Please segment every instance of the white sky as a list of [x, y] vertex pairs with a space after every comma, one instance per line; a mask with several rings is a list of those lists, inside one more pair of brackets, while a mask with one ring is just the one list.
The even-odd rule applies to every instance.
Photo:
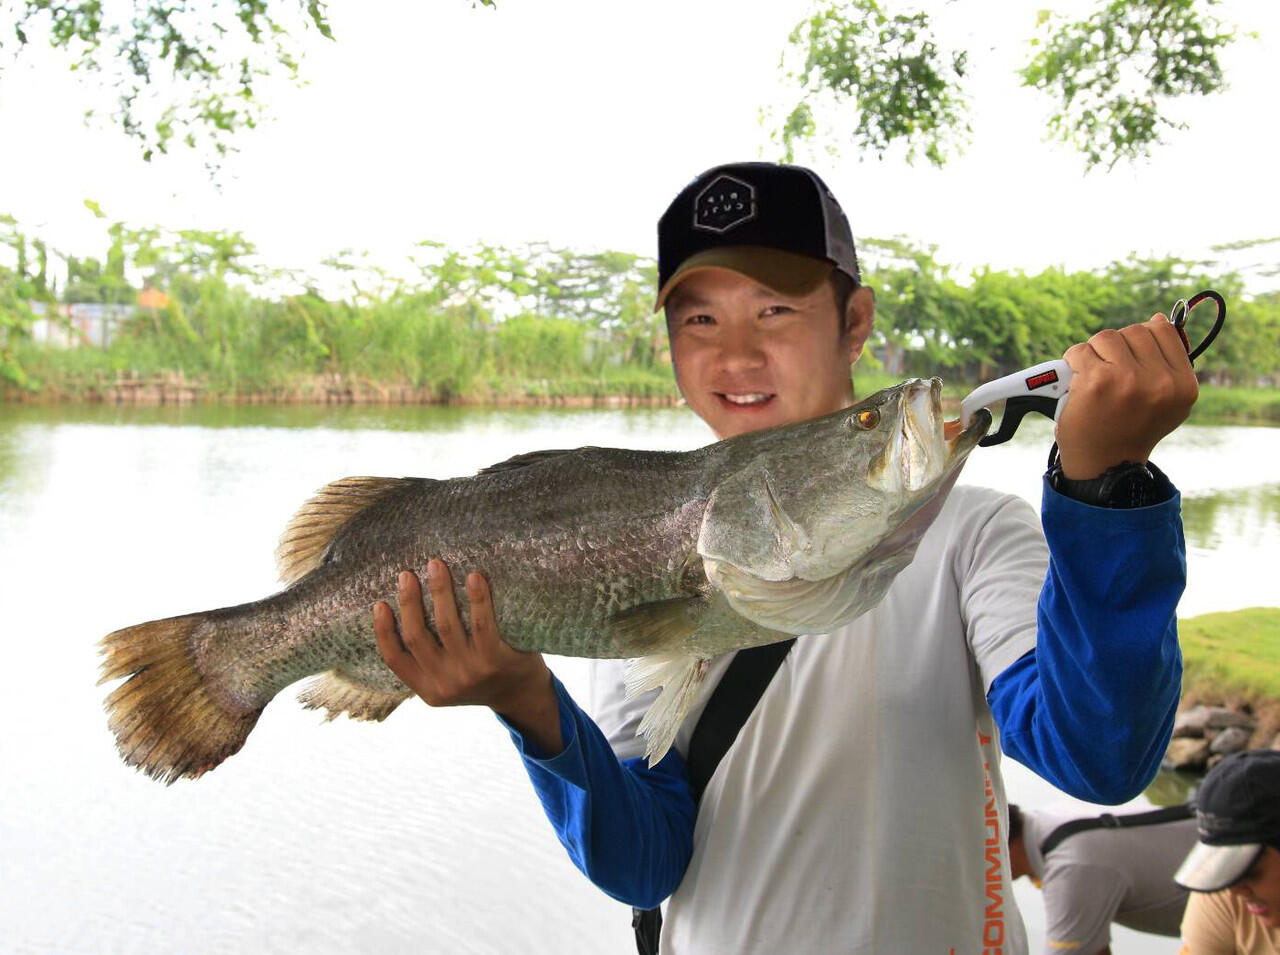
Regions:
[[[366, 249], [391, 266], [419, 239], [510, 244], [539, 240], [581, 249], [613, 248], [652, 254], [656, 219], [675, 192], [696, 173], [718, 162], [759, 158], [768, 141], [757, 111], [788, 96], [777, 66], [789, 31], [808, 9], [802, 0], [744, 4], [739, 0], [501, 0], [498, 10], [474, 8], [465, 0], [331, 0], [335, 45], [315, 36], [303, 67], [309, 86], [280, 88], [271, 98], [272, 121], [242, 138], [216, 190], [198, 158], [186, 155], [143, 164], [136, 146], [115, 129], [85, 129], [80, 118], [89, 100], [60, 60], [41, 51], [0, 73], [0, 209], [62, 250], [102, 256], [106, 232], [82, 206], [86, 197], [99, 201], [110, 218], [139, 226], [241, 230], [271, 266], [308, 268], [342, 248]], [[1148, 162], [1084, 175], [1082, 157], [1042, 138], [1049, 101], [1019, 86], [1012, 70], [1024, 61], [1038, 3], [929, 0], [945, 44], [970, 47], [973, 141], [967, 153], [941, 170], [892, 157], [860, 159], [850, 144], [839, 157], [810, 160], [845, 205], [857, 237], [903, 234], [938, 245], [940, 260], [961, 266], [1093, 268], [1130, 254], [1203, 256], [1211, 243], [1280, 234], [1276, 119], [1280, 77], [1280, 4], [1270, 0], [1225, 0], [1219, 15], [1261, 35], [1238, 41], [1224, 56], [1230, 91], [1178, 108], [1191, 125]], [[1056, 0], [1054, 9], [1079, 13], [1093, 9], [1089, 0]]]

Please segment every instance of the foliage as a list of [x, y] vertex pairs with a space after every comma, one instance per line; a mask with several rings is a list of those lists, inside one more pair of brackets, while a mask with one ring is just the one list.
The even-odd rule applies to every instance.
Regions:
[[1198, 419], [1220, 421], [1259, 422], [1280, 425], [1280, 391], [1275, 388], [1239, 387], [1225, 387], [1202, 385], [1192, 414]]
[[215, 0], [199, 4], [169, 4], [149, 0], [103, 4], [102, 0], [20, 0], [6, 16], [8, 29], [1, 34], [0, 53], [16, 54], [40, 39], [69, 58], [72, 69], [85, 72], [95, 89], [108, 85], [116, 96], [110, 117], [141, 147], [144, 160], [168, 151], [175, 137], [192, 148], [202, 139], [222, 157], [235, 134], [258, 123], [264, 109], [254, 86], [264, 77], [281, 70], [290, 80], [298, 77], [299, 59], [295, 38], [312, 29], [332, 40], [324, 0], [294, 0], [293, 4], [266, 0]]
[[1186, 128], [1165, 115], [1171, 100], [1183, 95], [1207, 95], [1224, 87], [1218, 54], [1235, 36], [1207, 11], [1217, 0], [1110, 0], [1084, 21], [1058, 22], [1045, 10], [1039, 20], [1047, 35], [1042, 49], [1020, 73], [1025, 84], [1052, 93], [1060, 102], [1048, 121], [1051, 134], [1082, 151], [1088, 167], [1144, 157], [1161, 141], [1161, 130]]
[[806, 92], [773, 136], [783, 146], [785, 161], [792, 162], [796, 144], [818, 131], [812, 107], [814, 100], [828, 97], [838, 105], [852, 104], [857, 111], [852, 135], [858, 148], [883, 153], [895, 139], [907, 142], [910, 158], [919, 147], [930, 162], [940, 167], [958, 130], [968, 131], [959, 81], [964, 77], [967, 54], [963, 51], [947, 54], [939, 50], [926, 13], [886, 13], [878, 0], [831, 0], [821, 4], [793, 30], [788, 42], [805, 51], [803, 65], [787, 74]]
[[[1183, 127], [1168, 115], [1178, 97], [1212, 94], [1224, 86], [1219, 54], [1236, 36], [1207, 11], [1219, 0], [1102, 0], [1089, 18], [1070, 22], [1041, 10], [1037, 25], [1044, 35], [1030, 41], [1039, 51], [1019, 73], [1022, 83], [1055, 97], [1057, 106], [1048, 121], [1049, 133], [1083, 153], [1086, 169], [1147, 156], [1166, 130]], [[786, 74], [803, 90], [800, 100], [770, 136], [790, 162], [799, 143], [842, 139], [818, 122], [818, 103], [834, 104], [832, 127], [851, 131], [857, 148], [882, 156], [895, 141], [905, 144], [909, 161], [919, 153], [938, 167], [964, 144], [970, 129], [965, 120], [965, 85], [968, 51], [940, 49], [927, 12], [892, 12], [878, 0], [818, 0], [814, 11], [791, 32], [789, 55], [803, 63]], [[853, 109], [854, 121], [847, 121], [847, 107]], [[979, 0], [966, 0], [977, 11]]]
[[[265, 113], [261, 86], [275, 76], [297, 81], [303, 49], [316, 36], [333, 41], [326, 0], [212, 0], [199, 4], [168, 4], [152, 0], [19, 0], [0, 9], [0, 53], [16, 57], [32, 46], [48, 45], [85, 77], [93, 103], [89, 114], [105, 112], [140, 146], [144, 159], [168, 152], [175, 142], [213, 149], [215, 166], [240, 133], [257, 125]], [[1168, 113], [1174, 99], [1212, 93], [1224, 85], [1219, 54], [1236, 36], [1208, 12], [1218, 0], [1100, 0], [1093, 15], [1075, 22], [1040, 11], [1038, 52], [1020, 72], [1022, 83], [1052, 95], [1058, 104], [1049, 121], [1050, 133], [1082, 150], [1088, 168], [1147, 155], [1165, 130], [1181, 127]], [[965, 83], [969, 53], [940, 46], [929, 14], [907, 9], [904, 0], [817, 0], [812, 12], [789, 36], [789, 57], [800, 63], [786, 72], [803, 93], [771, 135], [789, 160], [798, 145], [828, 136], [822, 102], [838, 106], [836, 126], [849, 129], [858, 148], [882, 155], [894, 142], [940, 166], [967, 138]], [[496, 7], [495, 0], [472, 0], [472, 6]], [[977, 12], [980, 0], [966, 0]]]
[[[216, 394], [299, 394], [310, 388], [395, 388], [438, 399], [510, 395], [673, 395], [662, 317], [651, 310], [656, 266], [651, 258], [613, 251], [583, 253], [536, 243], [521, 247], [479, 246], [461, 250], [425, 242], [414, 249], [407, 278], [347, 251], [329, 260], [329, 271], [345, 288], [340, 296], [321, 294], [322, 278], [278, 273], [255, 261], [253, 244], [240, 234], [106, 225], [106, 254], [82, 259], [48, 250], [10, 219], [0, 218], [0, 244], [16, 267], [0, 266], [0, 373], [6, 382], [77, 395], [100, 391], [122, 372], [144, 376], [178, 373]], [[907, 375], [942, 375], [955, 390], [1057, 355], [1101, 329], [1139, 321], [1204, 287], [1218, 288], [1229, 300], [1228, 328], [1197, 365], [1204, 387], [1199, 411], [1280, 420], [1280, 390], [1255, 386], [1280, 384], [1280, 294], [1246, 296], [1242, 276], [1187, 260], [1132, 258], [1090, 271], [1045, 270], [1034, 274], [983, 267], [961, 277], [936, 259], [936, 249], [900, 237], [861, 241], [864, 279], [877, 296], [876, 324], [855, 376], [859, 390]], [[129, 303], [144, 284], [166, 292], [168, 305], [138, 310], [112, 333], [108, 347], [51, 348], [29, 340], [35, 302]], [[69, 279], [58, 291], [48, 269], [50, 257], [65, 260]], [[1187, 331], [1195, 339], [1208, 329], [1195, 313]]]

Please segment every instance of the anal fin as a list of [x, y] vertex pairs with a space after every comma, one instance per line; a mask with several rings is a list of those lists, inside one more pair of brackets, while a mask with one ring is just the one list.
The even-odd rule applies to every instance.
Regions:
[[343, 713], [354, 719], [374, 721], [382, 721], [404, 700], [412, 695], [408, 690], [396, 691], [372, 687], [337, 670], [331, 670], [311, 682], [299, 695], [298, 699], [307, 709], [326, 709], [326, 722]]
[[682, 723], [705, 681], [709, 666], [708, 658], [677, 651], [656, 654], [628, 661], [626, 678], [627, 696], [631, 698], [661, 685], [662, 691], [641, 720], [637, 733], [646, 737], [645, 755], [650, 766], [655, 765], [669, 750]]

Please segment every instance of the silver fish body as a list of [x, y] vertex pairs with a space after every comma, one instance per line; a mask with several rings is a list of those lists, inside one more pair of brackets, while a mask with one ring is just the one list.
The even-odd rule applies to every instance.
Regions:
[[525, 454], [464, 479], [348, 478], [324, 487], [289, 523], [276, 554], [286, 589], [257, 602], [128, 627], [103, 639], [103, 680], [128, 677], [107, 699], [110, 722], [125, 761], [167, 781], [202, 774], [239, 749], [263, 708], [280, 691], [303, 676], [321, 675], [300, 697], [305, 705], [364, 719], [383, 719], [411, 692], [383, 664], [374, 642], [370, 609], [376, 600], [394, 601], [396, 574], [404, 568], [423, 574], [430, 558], [444, 559], [457, 582], [474, 569], [488, 578], [502, 639], [518, 649], [573, 656], [630, 658], [630, 689], [664, 688], [642, 724], [651, 761], [665, 753], [714, 656], [724, 652], [835, 628], [875, 605], [913, 553], [965, 460], [991, 421], [981, 414], [958, 436], [944, 441], [939, 382], [912, 379], [823, 418], [727, 439], [687, 453], [593, 448]]

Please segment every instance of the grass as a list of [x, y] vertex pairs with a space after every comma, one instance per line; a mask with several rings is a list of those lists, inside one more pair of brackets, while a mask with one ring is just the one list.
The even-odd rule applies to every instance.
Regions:
[[1252, 699], [1280, 701], [1280, 608], [1260, 607], [1228, 612], [1207, 614], [1179, 621], [1179, 632], [1184, 661], [1184, 693], [1223, 699], [1237, 695]]
[[1259, 422], [1280, 424], [1280, 388], [1246, 388], [1203, 385], [1200, 389], [1199, 396], [1193, 409], [1192, 420], [1212, 419], [1222, 421]]

